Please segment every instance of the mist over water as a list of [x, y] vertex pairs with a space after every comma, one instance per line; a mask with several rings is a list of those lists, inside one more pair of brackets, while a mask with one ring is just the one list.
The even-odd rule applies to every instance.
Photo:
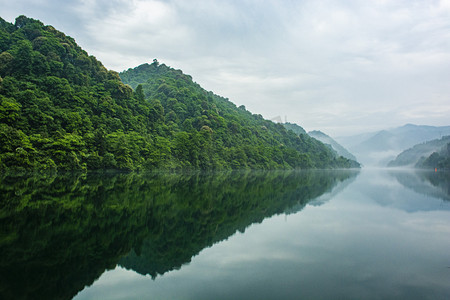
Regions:
[[393, 160], [399, 159], [392, 166], [414, 167], [422, 158], [425, 159], [434, 152], [438, 152], [445, 151], [450, 133], [450, 126], [427, 126], [421, 125], [407, 124], [400, 127], [387, 129], [375, 132], [362, 134], [354, 136], [340, 137], [336, 140], [347, 148], [364, 167], [382, 167], [391, 166]]

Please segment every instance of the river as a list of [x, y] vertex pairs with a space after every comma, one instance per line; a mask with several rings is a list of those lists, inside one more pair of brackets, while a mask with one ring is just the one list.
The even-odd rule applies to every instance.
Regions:
[[217, 173], [87, 174], [55, 174], [43, 176], [3, 176], [1, 182], [0, 295], [2, 299], [278, 299], [447, 299], [450, 294], [450, 173], [403, 170], [364, 170], [345, 171], [258, 171]]

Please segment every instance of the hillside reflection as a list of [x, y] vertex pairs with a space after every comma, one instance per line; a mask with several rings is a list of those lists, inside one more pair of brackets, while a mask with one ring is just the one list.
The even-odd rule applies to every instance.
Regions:
[[441, 171], [437, 172], [425, 170], [417, 170], [413, 171], [407, 170], [409, 171], [401, 171], [391, 172], [391, 174], [395, 176], [398, 182], [407, 188], [416, 192], [417, 193], [429, 196], [440, 199], [446, 201], [450, 201], [450, 172]]
[[243, 231], [250, 225], [273, 215], [302, 208], [306, 203], [331, 190], [339, 184], [357, 174], [353, 171], [314, 171], [308, 172], [282, 171], [270, 172], [197, 173], [189, 174], [72, 174], [37, 176], [3, 176], [0, 183], [0, 299], [70, 299], [86, 286], [92, 284], [105, 270], [112, 269], [118, 264], [142, 274], [149, 274], [153, 277], [171, 270], [179, 268], [204, 248], [229, 237], [237, 231]]

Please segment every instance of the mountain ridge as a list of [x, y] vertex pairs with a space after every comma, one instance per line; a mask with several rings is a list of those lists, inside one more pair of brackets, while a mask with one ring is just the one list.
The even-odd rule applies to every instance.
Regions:
[[338, 155], [345, 157], [352, 160], [357, 160], [355, 156], [349, 152], [346, 148], [339, 144], [338, 142], [328, 135], [318, 130], [308, 131], [308, 135], [322, 142], [327, 145], [330, 145], [334, 151], [336, 151]]
[[[151, 103], [162, 107], [165, 119], [177, 134], [182, 134], [186, 140], [191, 140], [195, 133], [195, 129], [208, 131], [215, 138], [211, 146], [221, 158], [230, 155], [236, 164], [248, 166], [245, 161], [260, 163], [263, 156], [284, 156], [286, 161], [290, 166], [296, 159], [294, 150], [303, 153], [308, 153], [311, 159], [307, 157], [297, 157], [302, 161], [299, 167], [314, 167], [323, 168], [328, 166], [337, 167], [346, 158], [340, 158], [328, 150], [325, 145], [306, 135], [296, 135], [287, 130], [283, 126], [264, 119], [260, 115], [252, 114], [242, 105], [238, 107], [227, 98], [222, 97], [204, 89], [192, 80], [191, 76], [186, 75], [180, 70], [175, 70], [160, 63], [155, 59], [152, 64], [144, 64], [120, 73], [122, 80], [127, 84], [141, 91], [144, 98]], [[271, 144], [279, 143], [282, 152], [274, 149], [264, 149], [259, 146], [263, 140]], [[244, 148], [246, 159], [242, 159], [242, 154], [235, 153], [242, 143], [246, 144]], [[222, 152], [221, 147], [227, 149], [232, 153]], [[354, 162], [348, 165], [357, 166]], [[272, 152], [264, 154], [264, 150]], [[222, 146], [217, 148], [217, 143]], [[320, 163], [323, 159], [325, 163]]]

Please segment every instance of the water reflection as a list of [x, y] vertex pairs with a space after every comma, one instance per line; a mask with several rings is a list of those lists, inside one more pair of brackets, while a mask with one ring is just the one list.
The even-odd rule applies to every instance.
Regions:
[[302, 208], [307, 202], [329, 191], [338, 184], [357, 175], [354, 171], [334, 172], [317, 171], [305, 172], [286, 172], [199, 173], [189, 174], [72, 174], [23, 177], [5, 176], [1, 178], [0, 189], [0, 299], [70, 299], [86, 286], [92, 284], [105, 270], [112, 269], [119, 263], [126, 268], [155, 277], [189, 262], [202, 249], [228, 237], [238, 231], [242, 232], [251, 224], [273, 215]]
[[402, 185], [418, 193], [447, 201], [450, 201], [450, 172], [445, 172], [441, 171], [437, 172], [426, 170], [418, 170], [412, 171], [409, 170], [405, 171], [395, 171], [391, 173]]
[[[158, 262], [143, 243], [140, 253], [134, 257], [143, 267], [139, 272], [157, 276], [153, 281], [151, 276], [142, 276], [132, 271], [136, 266], [123, 264], [103, 274], [97, 282], [77, 295], [76, 299], [212, 299], [406, 299], [447, 299], [450, 292], [449, 282], [450, 242], [450, 202], [410, 190], [398, 182], [395, 176], [384, 170], [363, 170], [353, 183], [339, 193], [324, 193], [306, 206], [298, 205], [301, 212], [271, 216], [260, 223], [245, 227], [245, 233], [236, 233], [211, 247], [207, 246], [179, 269], [168, 273], [170, 267], [179, 268], [175, 265], [157, 269], [148, 262]], [[160, 257], [164, 263], [164, 254], [171, 253], [163, 249]], [[168, 242], [162, 239], [154, 241], [163, 244]], [[334, 192], [346, 183], [335, 186]], [[296, 204], [286, 211], [295, 211]], [[167, 234], [169, 238], [174, 231], [169, 230]], [[175, 242], [168, 247], [177, 248]]]

